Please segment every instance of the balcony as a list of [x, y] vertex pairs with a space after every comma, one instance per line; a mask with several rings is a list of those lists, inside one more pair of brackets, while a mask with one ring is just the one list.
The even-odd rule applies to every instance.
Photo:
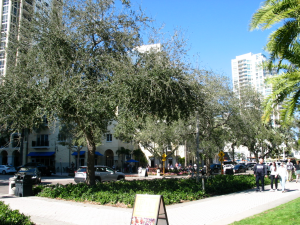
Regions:
[[32, 148], [37, 148], [42, 149], [40, 148], [45, 148], [49, 149], [50, 148], [49, 145], [49, 141], [45, 140], [40, 140], [42, 141], [32, 141]]
[[31, 0], [25, 0], [25, 2], [32, 6], [33, 5], [33, 1]]

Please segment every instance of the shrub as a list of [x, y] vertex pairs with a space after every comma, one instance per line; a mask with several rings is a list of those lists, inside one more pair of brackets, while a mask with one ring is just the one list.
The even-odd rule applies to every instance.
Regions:
[[8, 205], [5, 205], [4, 202], [0, 201], [0, 224], [5, 225], [34, 225], [34, 223], [30, 221], [30, 217], [25, 215], [21, 213], [17, 210], [11, 210]]
[[[143, 180], [124, 181], [105, 183], [100, 183], [93, 186], [89, 186], [84, 183], [61, 185], [40, 185], [34, 188], [34, 193], [40, 197], [59, 198], [77, 201], [89, 201], [96, 202], [100, 204], [109, 204], [123, 203], [132, 208], [136, 194], [146, 194], [163, 195], [166, 205], [188, 201], [196, 200], [213, 195], [227, 194], [252, 188], [255, 186], [255, 179], [253, 175], [240, 175], [236, 176], [228, 175], [217, 175], [205, 179], [205, 191], [202, 191], [202, 182], [197, 183], [195, 178], [189, 179], [165, 179]], [[265, 179], [265, 184], [270, 183], [269, 179]]]

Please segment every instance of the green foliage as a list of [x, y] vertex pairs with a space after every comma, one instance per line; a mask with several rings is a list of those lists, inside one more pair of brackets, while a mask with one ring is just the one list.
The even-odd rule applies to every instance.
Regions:
[[[151, 30], [151, 20], [140, 10], [134, 10], [128, 2], [118, 5], [115, 1], [107, 0], [67, 0], [62, 2], [61, 8], [52, 8], [50, 12], [37, 11], [37, 15], [32, 15], [30, 24], [22, 24], [18, 40], [9, 43], [7, 54], [9, 58], [7, 73], [3, 78], [3, 85], [0, 91], [0, 122], [4, 124], [11, 120], [10, 126], [18, 128], [31, 128], [46, 115], [50, 125], [59, 118], [62, 124], [76, 124], [76, 134], [80, 133], [85, 140], [88, 148], [87, 181], [91, 185], [95, 184], [94, 173], [95, 151], [98, 137], [106, 133], [109, 123], [114, 120], [126, 127], [131, 127], [131, 118], [141, 118], [151, 115], [171, 121], [187, 116], [195, 106], [197, 95], [195, 91], [196, 84], [192, 83], [193, 77], [188, 72], [190, 67], [181, 59], [185, 51], [183, 41], [178, 39], [177, 33], [168, 41], [161, 43], [161, 49], [144, 52], [137, 51], [145, 39], [153, 41], [153, 39], [142, 37], [147, 29]], [[137, 60], [133, 60], [133, 53]], [[24, 36], [30, 36], [30, 40]]]
[[[163, 195], [166, 205], [178, 203], [185, 201], [189, 201], [201, 199], [213, 195], [226, 194], [249, 189], [255, 187], [255, 178], [251, 175], [241, 175], [237, 176], [225, 175], [220, 175], [206, 179], [205, 180], [205, 184], [206, 192], [202, 191], [202, 182], [196, 183], [196, 179], [165, 179], [143, 180], [125, 181], [105, 183], [100, 183], [93, 186], [89, 186], [83, 183], [62, 185], [40, 185], [34, 188], [34, 193], [40, 197], [59, 198], [77, 201], [89, 201], [96, 202], [100, 204], [109, 204], [123, 203], [129, 207], [133, 207], [134, 200], [136, 194], [148, 194]], [[265, 183], [269, 184], [269, 179], [266, 179]]]
[[0, 201], [0, 224], [5, 225], [33, 225], [34, 223], [30, 221], [30, 217], [25, 215], [21, 213], [17, 210], [11, 210], [8, 205], [5, 205], [4, 202]]
[[[280, 22], [280, 26], [275, 31], [270, 34], [268, 42], [265, 48], [270, 54], [269, 62], [264, 65], [272, 72], [279, 71], [284, 71], [279, 75], [269, 79], [268, 83], [272, 88], [272, 93], [267, 98], [265, 102], [265, 111], [263, 119], [267, 122], [277, 105], [282, 105], [281, 115], [282, 122], [290, 122], [295, 112], [299, 110], [299, 98], [300, 94], [299, 89], [299, 54], [300, 50], [299, 37], [300, 31], [299, 27], [300, 17], [299, 18], [300, 7], [299, 0], [266, 0], [256, 12], [253, 16], [250, 25], [250, 29], [267, 29]], [[282, 64], [282, 62], [287, 62], [287, 64]]]
[[265, 30], [269, 28], [278, 23], [280, 23], [281, 26], [271, 33], [266, 48], [266, 50], [270, 52], [271, 56], [270, 57], [271, 61], [276, 59], [283, 60], [288, 53], [288, 51], [294, 48], [294, 46], [298, 44], [299, 36], [299, 10], [300, 12], [299, 0], [266, 0], [256, 12], [253, 16], [250, 25], [250, 30], [259, 29]]

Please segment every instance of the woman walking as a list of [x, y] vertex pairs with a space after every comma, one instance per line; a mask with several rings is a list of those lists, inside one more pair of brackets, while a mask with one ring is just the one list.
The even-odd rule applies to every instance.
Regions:
[[277, 191], [278, 183], [278, 170], [275, 162], [272, 162], [272, 164], [270, 168], [271, 172], [270, 174], [271, 184], [271, 190], [269, 191], [274, 191], [273, 186], [273, 180], [275, 184], [275, 191]]
[[296, 184], [299, 177], [300, 173], [300, 164], [299, 163], [300, 161], [297, 161], [295, 167], [296, 180]]
[[285, 185], [288, 175], [287, 169], [285, 165], [286, 164], [282, 162], [279, 168], [278, 169], [278, 174], [280, 177], [280, 182], [282, 190], [282, 193], [286, 192], [285, 191]]

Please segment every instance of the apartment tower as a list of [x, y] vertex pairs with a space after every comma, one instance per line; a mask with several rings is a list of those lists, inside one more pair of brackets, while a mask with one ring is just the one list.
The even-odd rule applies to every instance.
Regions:
[[43, 10], [50, 9], [53, 1], [59, 1], [57, 0], [0, 0], [0, 16], [1, 31], [0, 54], [0, 76], [6, 75], [6, 67], [7, 69], [5, 49], [7, 47], [8, 41], [19, 37], [19, 28], [23, 20], [31, 21], [31, 17], [36, 10]]

